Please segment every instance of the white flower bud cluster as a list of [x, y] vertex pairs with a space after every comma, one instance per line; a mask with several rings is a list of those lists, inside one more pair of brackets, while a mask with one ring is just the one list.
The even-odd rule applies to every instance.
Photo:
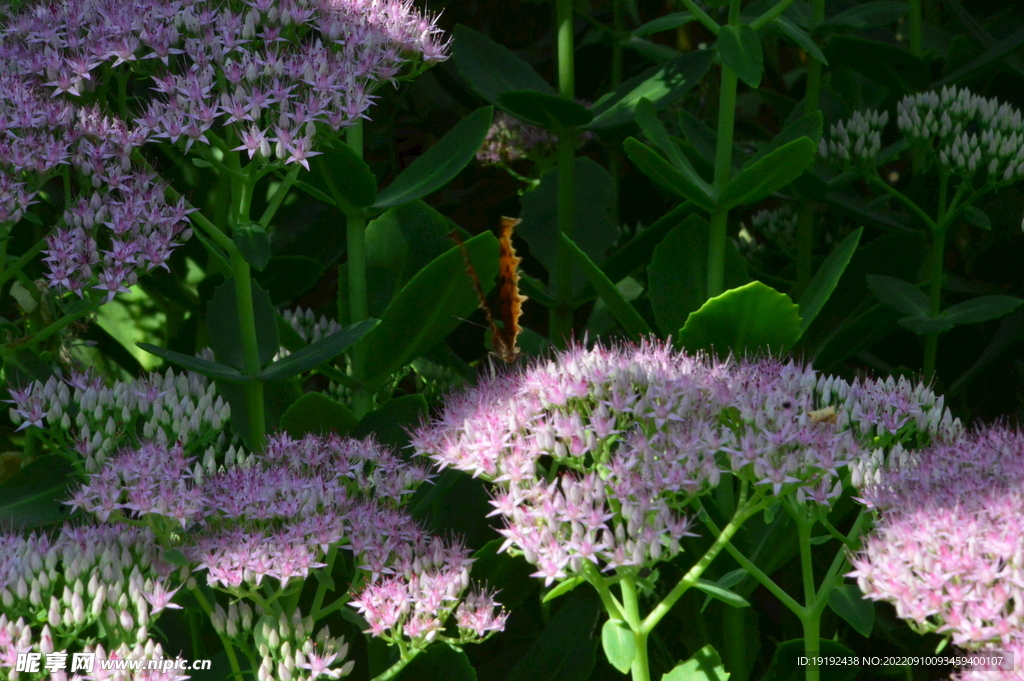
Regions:
[[216, 392], [213, 383], [204, 377], [190, 372], [178, 374], [169, 369], [163, 375], [153, 374], [127, 382], [117, 381], [109, 388], [99, 379], [83, 374], [64, 380], [52, 377], [44, 383], [37, 381], [22, 389], [11, 389], [12, 400], [11, 419], [16, 424], [31, 425], [47, 431], [52, 445], [73, 448], [84, 458], [87, 472], [95, 472], [108, 455], [129, 444], [137, 444], [140, 440], [153, 441], [162, 445], [179, 441], [188, 451], [227, 437], [223, 430], [230, 418], [230, 407]]
[[[283, 317], [305, 342], [311, 344], [334, 333], [341, 331], [342, 327], [337, 321], [330, 319], [323, 315], [317, 318], [312, 309], [302, 307], [282, 313]], [[275, 361], [291, 354], [289, 350], [282, 347], [274, 358]]]
[[356, 661], [350, 660], [341, 666], [331, 667], [345, 660], [349, 648], [343, 637], [332, 637], [327, 626], [322, 629], [312, 638], [313, 620], [308, 616], [303, 618], [297, 609], [289, 620], [282, 612], [277, 619], [271, 616], [259, 616], [254, 625], [247, 606], [243, 601], [240, 619], [234, 604], [230, 604], [228, 613], [224, 615], [222, 608], [218, 605], [218, 615], [222, 617], [223, 632], [232, 637], [232, 631], [254, 629], [257, 651], [263, 657], [255, 678], [259, 681], [311, 681], [320, 677], [338, 678], [349, 675]]
[[[104, 632], [102, 640], [110, 649], [122, 649], [134, 658], [159, 658], [164, 656], [158, 644], [150, 639], [148, 631], [163, 609], [177, 607], [169, 602], [176, 591], [166, 587], [175, 574], [179, 580], [187, 578], [187, 569], [179, 571], [172, 565], [163, 562], [151, 531], [136, 528], [65, 525], [55, 538], [34, 533], [26, 537], [14, 534], [0, 535], [0, 548], [18, 559], [0, 566], [0, 678], [8, 678], [7, 661], [13, 666], [16, 652], [39, 652], [45, 654], [64, 651], [61, 642], [75, 641], [81, 631], [98, 627]], [[105, 659], [100, 649], [85, 648], [86, 652], [97, 652]], [[79, 643], [72, 652], [82, 652]]]
[[1024, 177], [1024, 122], [1020, 111], [1008, 104], [976, 95], [965, 89], [948, 87], [938, 91], [933, 91], [906, 96], [898, 105], [897, 124], [907, 139], [934, 152], [942, 167], [965, 178], [973, 178], [979, 169], [985, 169], [987, 182], [1003, 184], [1017, 181]]
[[880, 112], [873, 110], [855, 112], [848, 121], [840, 121], [831, 126], [828, 139], [824, 134], [819, 143], [819, 153], [824, 158], [831, 158], [845, 164], [872, 164], [875, 157], [881, 150], [881, 133], [890, 118], [888, 112]]

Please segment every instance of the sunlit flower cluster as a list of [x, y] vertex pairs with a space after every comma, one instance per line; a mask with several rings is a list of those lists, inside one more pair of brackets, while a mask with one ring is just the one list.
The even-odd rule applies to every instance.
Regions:
[[226, 437], [223, 427], [230, 419], [230, 406], [216, 394], [214, 384], [207, 378], [191, 372], [176, 373], [168, 368], [163, 375], [153, 374], [129, 381], [116, 381], [109, 388], [103, 380], [90, 372], [73, 372], [63, 379], [52, 377], [45, 382], [35, 381], [21, 387], [10, 386], [11, 420], [21, 429], [32, 427], [44, 431], [38, 434], [50, 441], [56, 451], [66, 449], [76, 452], [83, 460], [86, 471], [95, 472], [108, 455], [127, 445], [137, 444], [144, 440], [163, 445], [177, 441], [189, 451], [217, 442], [225, 444]]
[[723, 474], [732, 473], [764, 495], [795, 494], [800, 501], [828, 505], [843, 490], [839, 472], [871, 442], [884, 447], [903, 439], [951, 437], [960, 428], [931, 390], [905, 382], [845, 381], [819, 375], [811, 369], [773, 359], [725, 361], [680, 353], [665, 344], [651, 342], [639, 346], [575, 348], [485, 381], [469, 391], [452, 395], [440, 417], [416, 430], [411, 441], [418, 454], [430, 456], [441, 468], [451, 466], [495, 483], [493, 506], [504, 522], [505, 548], [523, 554], [547, 583], [581, 572], [589, 562], [603, 570], [649, 566], [678, 552], [691, 520], [682, 513], [690, 500], [718, 485]]
[[875, 531], [865, 539], [862, 552], [852, 561], [859, 586], [868, 598], [887, 601], [895, 606], [897, 615], [919, 631], [934, 631], [949, 637], [954, 645], [969, 651], [1011, 651], [1017, 657], [1015, 673], [970, 671], [961, 674], [960, 679], [1023, 679], [1018, 657], [1024, 652], [1024, 494], [1024, 434], [1000, 426], [969, 434], [959, 440], [892, 457], [884, 463], [877, 458], [862, 469], [861, 500], [880, 514]]

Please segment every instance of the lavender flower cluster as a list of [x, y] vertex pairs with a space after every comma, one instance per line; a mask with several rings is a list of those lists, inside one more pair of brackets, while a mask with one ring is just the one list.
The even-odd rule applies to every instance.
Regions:
[[[190, 238], [185, 202], [165, 203], [165, 186], [137, 163], [137, 151], [147, 142], [166, 141], [189, 152], [196, 142], [227, 152], [232, 145], [265, 163], [270, 157], [307, 167], [320, 128], [336, 131], [364, 117], [378, 83], [395, 79], [409, 60], [431, 63], [445, 59], [447, 47], [433, 21], [404, 0], [260, 0], [245, 3], [208, 0], [177, 0], [156, 4], [130, 0], [66, 0], [31, 5], [7, 18], [0, 45], [0, 129], [5, 133], [0, 148], [0, 223], [20, 220], [43, 184], [55, 174], [64, 173], [65, 187], [77, 186], [77, 196], [65, 196], [67, 209], [48, 241], [49, 283], [81, 294], [93, 282], [111, 298], [136, 283], [138, 272], [164, 265], [176, 243]], [[137, 119], [129, 119], [129, 111], [141, 111]]]
[[176, 441], [189, 451], [206, 446], [227, 444], [223, 426], [229, 422], [230, 407], [215, 391], [213, 383], [203, 376], [190, 372], [178, 374], [169, 369], [162, 376], [155, 374], [129, 381], [116, 381], [110, 388], [98, 377], [88, 372], [72, 372], [62, 380], [53, 376], [45, 382], [35, 381], [19, 388], [10, 387], [12, 407], [10, 411], [12, 422], [19, 425], [19, 430], [29, 427], [37, 428], [55, 451], [74, 451], [82, 458], [86, 471], [96, 472], [108, 455], [127, 445], [134, 445], [150, 440], [161, 446]]
[[[47, 679], [51, 681], [67, 681], [67, 671], [59, 669], [30, 674], [15, 671], [18, 653], [63, 654], [92, 651], [100, 659], [158, 659], [166, 657], [161, 645], [150, 638], [149, 629], [163, 609], [180, 607], [170, 601], [180, 587], [171, 586], [188, 578], [188, 572], [163, 561], [152, 533], [144, 529], [107, 526], [73, 526], [66, 523], [53, 538], [47, 533], [33, 533], [25, 537], [14, 534], [0, 534], [4, 558], [0, 560], [0, 602], [4, 608], [0, 618], [0, 675], [12, 680]], [[104, 678], [143, 681], [171, 681], [182, 678], [158, 671], [120, 672], [101, 677], [98, 662], [93, 675], [74, 678]], [[81, 636], [95, 624], [103, 629], [106, 648]]]
[[1020, 487], [1024, 471], [1024, 433], [999, 426], [969, 434], [961, 439], [883, 460], [879, 456], [865, 462], [858, 471], [864, 504], [880, 514], [874, 531], [865, 541], [862, 552], [851, 561], [861, 590], [869, 599], [892, 602], [898, 615], [920, 632], [934, 631], [948, 636], [956, 646], [972, 652], [1003, 651], [1014, 653], [1017, 671], [964, 670], [954, 677], [963, 681], [1024, 680], [1020, 663], [1024, 650], [1024, 490]]
[[[180, 548], [196, 569], [207, 572], [207, 583], [241, 597], [271, 577], [284, 587], [293, 579], [306, 579], [310, 570], [326, 566], [321, 560], [335, 545], [350, 550], [365, 586], [354, 602], [374, 635], [419, 646], [435, 640], [454, 611], [460, 626], [481, 638], [503, 627], [504, 619], [490, 596], [472, 595], [460, 603], [461, 595], [469, 586], [470, 559], [464, 546], [428, 535], [401, 507], [409, 494], [430, 476], [426, 468], [405, 464], [393, 452], [370, 441], [308, 436], [299, 441], [280, 434], [270, 438], [264, 453], [238, 457], [221, 467], [211, 456], [203, 462], [185, 456], [180, 446], [144, 445], [113, 456], [75, 495], [71, 503], [105, 520], [119, 517], [135, 520], [145, 519], [168, 534], [190, 527], [189, 540]], [[288, 663], [282, 650], [276, 650], [272, 669]], [[300, 641], [295, 640], [290, 652], [298, 654]]]
[[524, 555], [547, 584], [581, 572], [588, 562], [608, 571], [621, 566], [645, 567], [676, 554], [691, 522], [682, 512], [690, 500], [716, 486], [724, 473], [733, 473], [763, 494], [795, 494], [801, 501], [828, 505], [841, 491], [840, 470], [870, 446], [887, 448], [900, 440], [918, 437], [946, 440], [960, 432], [960, 425], [931, 390], [905, 381], [845, 381], [819, 375], [811, 369], [773, 359], [726, 361], [678, 353], [665, 344], [651, 342], [637, 346], [573, 348], [554, 357], [488, 380], [468, 391], [452, 395], [438, 418], [414, 431], [412, 444], [418, 454], [431, 457], [440, 468], [451, 466], [495, 483], [493, 506], [504, 522], [505, 549]]
[[907, 139], [937, 154], [940, 165], [949, 171], [969, 179], [973, 178], [979, 169], [985, 169], [988, 182], [1003, 184], [1015, 182], [1024, 177], [1024, 121], [1020, 111], [1008, 104], [976, 95], [965, 89], [946, 87], [941, 90], [906, 96], [898, 105], [897, 124]]
[[[553, 133], [543, 128], [524, 122], [513, 116], [502, 111], [498, 111], [476, 156], [477, 160], [486, 165], [496, 165], [508, 163], [522, 159], [538, 160], [553, 154], [558, 140]], [[593, 131], [584, 131], [579, 137], [580, 145], [595, 137]], [[576, 100], [579, 104], [590, 105], [582, 100]]]

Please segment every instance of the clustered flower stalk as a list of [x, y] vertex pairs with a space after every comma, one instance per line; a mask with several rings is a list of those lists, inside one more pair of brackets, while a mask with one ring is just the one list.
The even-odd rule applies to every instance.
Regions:
[[[941, 309], [946, 238], [951, 228], [972, 204], [988, 193], [1017, 182], [1024, 176], [1024, 125], [1020, 111], [1007, 104], [975, 95], [965, 89], [947, 87], [940, 90], [905, 96], [897, 105], [896, 126], [913, 149], [936, 168], [939, 176], [936, 207], [934, 215], [879, 176], [876, 157], [882, 149], [881, 138], [889, 118], [888, 112], [856, 112], [851, 119], [834, 124], [828, 136], [823, 136], [819, 146], [822, 155], [866, 178], [868, 182], [903, 204], [926, 226], [931, 240], [925, 279], [928, 284], [930, 315], [937, 318]], [[925, 380], [931, 380], [935, 370], [939, 331], [925, 333], [923, 371]]]
[[[864, 525], [860, 520], [846, 538], [828, 523], [826, 511], [843, 490], [842, 468], [871, 449], [886, 451], [899, 442], [917, 444], [954, 437], [960, 428], [931, 390], [906, 382], [845, 381], [817, 375], [813, 370], [777, 360], [721, 361], [679, 353], [662, 343], [650, 342], [637, 347], [573, 347], [553, 357], [483, 382], [471, 390], [450, 397], [442, 414], [413, 433], [412, 443], [418, 454], [430, 456], [440, 468], [453, 467], [492, 482], [494, 513], [503, 520], [504, 551], [525, 557], [548, 587], [558, 581], [557, 594], [586, 581], [598, 591], [612, 627], [631, 636], [633, 653], [605, 649], [610, 659], [637, 681], [650, 679], [646, 641], [652, 630], [685, 592], [695, 585], [716, 556], [725, 549], [801, 617], [811, 647], [827, 594], [839, 579], [847, 545]], [[805, 604], [797, 604], [733, 546], [730, 540], [747, 519], [777, 502], [795, 517], [804, 546]], [[637, 593], [646, 574], [661, 561], [676, 558], [692, 525], [691, 510], [712, 530], [713, 543], [661, 602], [646, 610]], [[843, 548], [818, 591], [810, 568], [810, 529], [818, 522], [842, 539]], [[725, 515], [726, 526], [717, 528], [709, 511]], [[713, 493], [728, 485], [727, 506]]]
[[[106, 0], [99, 4], [68, 0], [45, 8], [31, 6], [9, 17], [1, 50], [5, 58], [0, 115], [3, 129], [10, 132], [0, 153], [0, 222], [8, 230], [23, 217], [42, 185], [54, 176], [63, 180], [66, 213], [46, 243], [50, 285], [82, 296], [90, 286], [105, 291], [108, 300], [136, 283], [138, 272], [164, 266], [177, 238], [188, 239], [187, 216], [212, 240], [205, 244], [234, 280], [243, 358], [250, 442], [257, 451], [263, 446], [266, 430], [251, 277], [252, 255], [239, 240], [263, 241], [275, 214], [318, 146], [333, 144], [342, 130], [359, 124], [374, 99], [372, 92], [386, 81], [394, 82], [406, 63], [414, 74], [447, 56], [433, 19], [398, 0], [308, 0], [233, 2], [191, 0], [155, 7], [130, 0]], [[156, 144], [173, 161], [211, 169], [229, 190], [210, 220], [161, 183], [142, 150]], [[270, 177], [279, 182], [258, 220], [250, 216], [255, 191]], [[177, 205], [164, 204], [164, 193], [176, 197]], [[365, 266], [357, 251], [353, 271]]]

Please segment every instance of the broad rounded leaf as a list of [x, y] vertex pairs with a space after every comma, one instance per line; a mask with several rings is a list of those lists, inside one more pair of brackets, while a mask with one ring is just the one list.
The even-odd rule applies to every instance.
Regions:
[[[242, 338], [240, 330], [234, 277], [228, 277], [214, 292], [213, 297], [207, 305], [206, 322], [212, 348], [217, 362], [240, 370], [244, 369]], [[274, 307], [267, 292], [254, 281], [251, 282], [253, 311], [255, 319], [256, 335], [259, 359], [261, 366], [270, 361], [278, 352], [280, 347]]]
[[398, 674], [397, 681], [476, 681], [477, 675], [466, 654], [462, 650], [458, 650], [448, 645], [438, 644], [430, 646], [425, 652], [421, 653]]
[[807, 137], [801, 137], [778, 148], [767, 154], [751, 165], [743, 169], [729, 181], [718, 198], [719, 205], [728, 209], [740, 204], [757, 202], [781, 189], [800, 176], [815, 160], [817, 152], [815, 144]]
[[232, 235], [236, 247], [243, 258], [248, 264], [258, 271], [262, 271], [269, 262], [271, 255], [270, 242], [268, 234], [262, 224], [255, 222], [248, 222], [236, 226]]
[[759, 87], [763, 74], [763, 57], [761, 43], [756, 31], [750, 26], [745, 24], [737, 26], [727, 24], [721, 27], [718, 36], [718, 50], [724, 64], [733, 70], [738, 78], [752, 88]]
[[1009, 296], [997, 295], [990, 295], [976, 298], [959, 303], [949, 307], [941, 313], [941, 317], [957, 324], [970, 324], [983, 322], [1005, 316], [1016, 309], [1023, 303], [1024, 299]]
[[708, 301], [698, 310], [690, 315], [676, 340], [677, 344], [690, 351], [713, 350], [724, 355], [730, 351], [738, 355], [764, 349], [779, 352], [786, 350], [800, 337], [800, 323], [799, 308], [788, 296], [758, 281], [730, 290]]
[[964, 216], [967, 221], [974, 226], [987, 231], [991, 231], [991, 222], [987, 214], [981, 209], [974, 206], [969, 206], [964, 209]]
[[715, 202], [702, 187], [698, 185], [652, 149], [630, 136], [623, 143], [624, 148], [631, 161], [645, 174], [660, 185], [682, 197], [691, 201], [708, 212], [715, 210]]
[[921, 317], [930, 317], [930, 304], [927, 295], [915, 285], [904, 280], [893, 277], [881, 275], [867, 275], [867, 282], [871, 291], [880, 302], [904, 314]]
[[633, 632], [625, 623], [619, 620], [608, 619], [602, 627], [602, 644], [606, 657], [611, 665], [623, 673], [627, 673], [630, 669], [636, 654], [636, 646]]
[[519, 118], [543, 127], [555, 129], [559, 126], [574, 127], [585, 125], [593, 119], [594, 115], [586, 106], [559, 96], [530, 90], [519, 90], [500, 94], [498, 100], [502, 108]]
[[300, 438], [307, 434], [327, 434], [333, 431], [339, 434], [347, 433], [357, 426], [358, 421], [349, 409], [339, 402], [319, 392], [311, 392], [305, 394], [290, 406], [281, 417], [280, 428], [294, 438]]
[[865, 598], [856, 584], [845, 584], [834, 588], [828, 594], [828, 605], [833, 611], [852, 626], [859, 633], [866, 638], [870, 636], [873, 628], [875, 613], [874, 603]]
[[21, 530], [59, 523], [67, 518], [71, 507], [61, 503], [71, 496], [71, 488], [78, 485], [73, 468], [67, 460], [56, 454], [47, 454], [34, 460], [0, 485], [0, 526]]
[[662, 677], [662, 681], [728, 681], [730, 673], [725, 671], [724, 666], [717, 651], [710, 644], [703, 647], [686, 661], [679, 664], [672, 670]]
[[374, 209], [383, 209], [404, 204], [426, 196], [446, 185], [474, 158], [481, 145], [492, 122], [493, 107], [483, 107], [463, 118], [437, 142], [408, 166], [388, 187], [381, 191], [373, 205]]
[[456, 68], [478, 94], [492, 104], [498, 104], [498, 95], [517, 90], [531, 90], [553, 95], [557, 94], [553, 88], [525, 62], [503, 46], [464, 25], [457, 25], [454, 30], [452, 55]]
[[597, 639], [591, 636], [601, 609], [599, 602], [588, 590], [577, 590], [566, 599], [559, 600], [560, 607], [528, 650], [505, 677], [504, 681], [588, 681], [596, 662]]

